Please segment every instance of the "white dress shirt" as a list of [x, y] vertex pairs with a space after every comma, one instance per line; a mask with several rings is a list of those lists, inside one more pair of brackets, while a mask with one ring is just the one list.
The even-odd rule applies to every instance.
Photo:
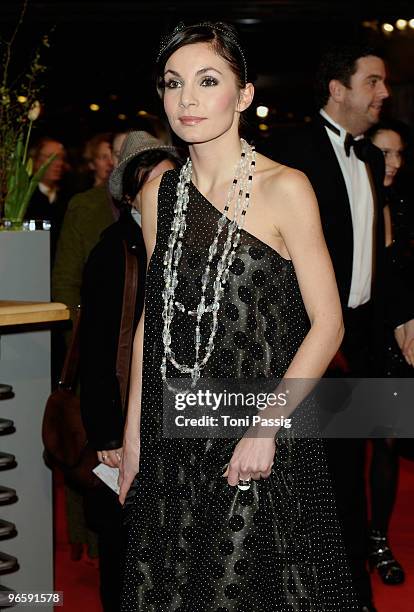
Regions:
[[325, 111], [321, 109], [320, 114], [324, 117], [339, 130], [339, 134], [325, 126], [328, 135], [336, 155], [345, 181], [351, 212], [353, 232], [353, 254], [351, 287], [348, 302], [348, 307], [355, 308], [369, 301], [371, 294], [373, 251], [374, 205], [373, 195], [366, 164], [357, 158], [353, 147], [351, 147], [349, 158], [345, 154], [344, 143], [347, 134], [346, 130], [333, 120]]
[[57, 192], [56, 189], [53, 189], [41, 182], [39, 182], [38, 187], [41, 193], [45, 195], [48, 199], [51, 204], [55, 202], [57, 196]]

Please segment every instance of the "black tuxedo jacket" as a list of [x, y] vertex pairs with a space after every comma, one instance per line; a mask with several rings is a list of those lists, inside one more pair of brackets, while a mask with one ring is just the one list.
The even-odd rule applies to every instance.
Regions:
[[51, 223], [50, 237], [51, 253], [51, 268], [53, 265], [57, 243], [68, 203], [71, 194], [68, 189], [63, 188], [58, 191], [55, 202], [50, 203], [46, 195], [43, 194], [37, 185], [30, 201], [24, 218], [27, 219], [43, 220], [48, 219]]
[[[278, 161], [304, 172], [310, 180], [318, 200], [323, 230], [333, 264], [342, 305], [347, 306], [351, 286], [353, 254], [353, 231], [350, 205], [344, 177], [321, 116], [317, 115], [313, 122], [292, 134], [279, 145]], [[412, 308], [405, 298], [405, 290], [399, 277], [386, 264], [383, 209], [385, 203], [383, 183], [384, 175], [384, 159], [380, 150], [369, 142], [366, 149], [366, 164], [374, 199], [374, 229], [372, 300], [374, 308], [374, 324], [377, 338], [386, 316], [389, 323], [394, 327], [412, 318]]]

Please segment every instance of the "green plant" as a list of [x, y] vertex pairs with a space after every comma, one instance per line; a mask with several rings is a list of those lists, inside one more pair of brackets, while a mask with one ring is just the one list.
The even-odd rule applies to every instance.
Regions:
[[53, 155], [41, 165], [37, 172], [33, 174], [33, 168], [32, 159], [27, 157], [29, 140], [33, 121], [38, 117], [30, 119], [30, 117], [38, 109], [34, 105], [29, 112], [29, 124], [24, 144], [23, 139], [23, 135], [19, 135], [10, 163], [7, 190], [7, 194], [5, 198], [4, 213], [7, 218], [16, 221], [22, 221], [33, 193], [48, 167], [57, 155]]
[[36, 187], [41, 180], [49, 164], [53, 161], [53, 156], [49, 159], [33, 174], [32, 162], [28, 157], [28, 151], [33, 123], [40, 114], [40, 105], [39, 100], [41, 89], [39, 78], [46, 69], [41, 60], [41, 53], [44, 48], [49, 46], [48, 36], [44, 36], [26, 70], [14, 79], [10, 77], [13, 47], [15, 43], [18, 31], [24, 19], [28, 4], [28, 0], [24, 0], [18, 23], [10, 39], [6, 41], [0, 40], [1, 55], [0, 60], [1, 72], [0, 97], [0, 219], [4, 214], [9, 218], [20, 222], [23, 218], [32, 195]]

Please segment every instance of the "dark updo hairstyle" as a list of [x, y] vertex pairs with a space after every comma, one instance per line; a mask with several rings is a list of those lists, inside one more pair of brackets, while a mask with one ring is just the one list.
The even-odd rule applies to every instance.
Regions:
[[181, 47], [198, 43], [208, 43], [218, 56], [222, 57], [229, 65], [236, 78], [237, 83], [240, 89], [244, 88], [247, 83], [247, 66], [246, 55], [243, 49], [236, 29], [232, 26], [223, 22], [205, 22], [197, 24], [186, 26], [179, 24], [171, 34], [162, 39], [160, 48], [156, 64], [156, 82], [158, 93], [163, 96], [165, 86], [164, 79], [164, 71], [166, 63], [171, 55]]
[[147, 180], [149, 175], [156, 166], [163, 161], [170, 160], [176, 167], [179, 163], [179, 159], [170, 152], [160, 149], [152, 149], [143, 152], [132, 159], [125, 168], [122, 179], [122, 189], [123, 197], [119, 204], [120, 209], [126, 208], [129, 209], [132, 203]]
[[408, 125], [398, 120], [392, 119], [382, 119], [381, 121], [370, 128], [366, 134], [372, 141], [380, 131], [387, 131], [385, 130], [396, 132], [400, 137], [403, 144], [404, 149], [411, 145], [411, 140], [410, 129]]
[[350, 88], [351, 78], [357, 71], [357, 60], [369, 56], [373, 56], [382, 58], [382, 54], [379, 50], [365, 44], [357, 43], [351, 43], [331, 47], [322, 57], [316, 74], [315, 85], [315, 101], [318, 108], [323, 108], [327, 103], [330, 97], [329, 84], [331, 80], [337, 80], [342, 83], [345, 87]]

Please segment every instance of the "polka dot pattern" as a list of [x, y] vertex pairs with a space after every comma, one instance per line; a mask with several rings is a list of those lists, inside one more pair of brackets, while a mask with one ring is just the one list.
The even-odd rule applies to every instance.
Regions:
[[[161, 336], [162, 324], [163, 257], [166, 250], [175, 201], [178, 171], [164, 173], [159, 192], [157, 244], [149, 265], [147, 280], [141, 427], [140, 470], [127, 497], [125, 520], [128, 536], [121, 610], [127, 612], [344, 612], [357, 610], [342, 545], [322, 444], [319, 440], [278, 438], [274, 465], [269, 479], [253, 482], [248, 492], [229, 486], [221, 474], [232, 455], [237, 439], [171, 439], [163, 437], [162, 392], [160, 367], [163, 351]], [[267, 378], [282, 377], [310, 327], [292, 263], [247, 232], [243, 230], [219, 312], [219, 332], [216, 336], [214, 352], [202, 375], [208, 378]], [[180, 265], [176, 299], [190, 308], [197, 307], [201, 277], [221, 213], [191, 185], [183, 255]], [[194, 358], [194, 318], [177, 315], [172, 325], [172, 348], [178, 361], [192, 364]], [[203, 321], [201, 331], [204, 344], [211, 325], [210, 314]], [[208, 287], [206, 303], [211, 303], [212, 295]], [[219, 243], [226, 239], [224, 230]], [[168, 376], [177, 375], [169, 369]]]

